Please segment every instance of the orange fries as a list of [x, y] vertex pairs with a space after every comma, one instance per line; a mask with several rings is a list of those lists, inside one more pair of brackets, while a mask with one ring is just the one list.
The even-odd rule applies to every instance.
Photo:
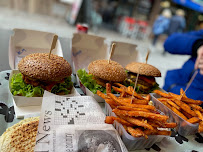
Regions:
[[199, 127], [198, 132], [203, 132], [203, 109], [199, 105], [203, 103], [203, 102], [199, 100], [195, 100], [188, 98], [183, 90], [184, 89], [180, 89], [180, 95], [175, 94], [170, 92], [168, 93], [161, 92], [160, 90], [156, 90], [153, 92], [161, 96], [161, 97], [157, 99], [161, 102], [174, 112], [185, 120], [192, 124], [199, 123]]
[[[172, 131], [164, 130], [159, 130], [159, 128], [174, 128], [178, 125], [175, 123], [170, 123], [166, 121], [170, 118], [168, 116], [162, 115], [156, 110], [155, 106], [151, 105], [149, 105], [150, 99], [150, 95], [145, 96], [147, 97], [142, 97], [141, 95], [136, 93], [130, 85], [130, 87], [126, 87], [120, 83], [116, 83], [114, 84], [119, 87], [112, 86], [112, 88], [117, 92], [121, 94], [119, 96], [115, 95], [110, 92], [111, 88], [111, 84], [106, 84], [106, 89], [107, 95], [104, 94], [97, 90], [97, 94], [105, 100], [113, 110], [111, 111], [115, 113], [117, 117], [109, 116], [107, 116], [105, 122], [109, 124], [113, 124], [115, 120], [116, 121], [123, 125], [126, 131], [134, 137], [142, 137], [148, 138], [148, 135], [170, 135]], [[176, 103], [171, 103], [168, 105], [172, 105], [178, 109], [180, 109], [180, 107], [176, 105], [174, 104]]]

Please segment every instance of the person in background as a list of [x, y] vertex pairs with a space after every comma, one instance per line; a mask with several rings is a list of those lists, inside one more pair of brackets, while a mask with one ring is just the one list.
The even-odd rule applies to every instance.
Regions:
[[199, 48], [197, 52], [197, 58], [195, 64], [195, 69], [199, 69], [200, 70], [200, 74], [202, 74], [203, 76], [203, 45], [200, 47]]
[[166, 10], [163, 10], [162, 14], [156, 19], [153, 25], [152, 30], [154, 36], [153, 37], [152, 45], [155, 46], [158, 39], [161, 34], [165, 34], [167, 31], [169, 26], [171, 15], [171, 11], [168, 9], [164, 9]]
[[184, 16], [185, 14], [183, 10], [182, 9], [178, 9], [177, 11], [176, 9], [176, 15], [172, 16], [172, 19], [171, 17], [169, 27], [167, 33], [169, 36], [174, 33], [178, 33], [176, 32], [182, 33], [185, 28], [186, 25]]
[[187, 91], [186, 94], [188, 97], [197, 100], [202, 100], [203, 102], [203, 75], [201, 75], [201, 73], [203, 74], [203, 30], [198, 30], [200, 31], [196, 31], [185, 33], [177, 33], [173, 34], [167, 38], [164, 44], [164, 47], [167, 52], [174, 54], [191, 55], [191, 57], [184, 64], [181, 69], [177, 69], [168, 71], [165, 78], [165, 83], [163, 87], [164, 90], [168, 92], [174, 92], [172, 93], [180, 94], [180, 90], [182, 87], [184, 91], [185, 90], [187, 84], [191, 78], [195, 70], [196, 69], [200, 68], [199, 72], [198, 73]]

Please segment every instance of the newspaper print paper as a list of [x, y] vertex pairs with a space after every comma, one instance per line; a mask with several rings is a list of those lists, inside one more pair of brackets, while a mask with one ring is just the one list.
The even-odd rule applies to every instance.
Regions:
[[40, 118], [37, 137], [36, 140], [35, 152], [59, 152], [57, 151], [64, 152], [113, 152], [123, 152], [127, 151], [119, 136], [117, 132], [112, 125], [106, 124], [104, 123], [105, 115], [97, 102], [93, 98], [88, 96], [78, 97], [64, 97], [55, 95], [48, 92], [45, 92], [43, 100]]

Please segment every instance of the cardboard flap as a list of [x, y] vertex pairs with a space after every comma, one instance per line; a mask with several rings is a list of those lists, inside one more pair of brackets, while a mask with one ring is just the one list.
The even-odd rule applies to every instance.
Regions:
[[[9, 46], [9, 64], [12, 70], [13, 69], [17, 69], [18, 62], [24, 57], [27, 55], [34, 53], [49, 53], [51, 46], [53, 38], [53, 36], [56, 34], [52, 33], [44, 32], [31, 30], [21, 29], [14, 29], [14, 34], [10, 37]], [[56, 47], [53, 51], [52, 49], [52, 54], [56, 54], [63, 57], [63, 54], [60, 42], [58, 39], [57, 41]]]
[[14, 42], [16, 47], [32, 47], [34, 46], [36, 48], [45, 48], [49, 49], [51, 45], [53, 37], [56, 34], [52, 33], [44, 32], [31, 30], [19, 29], [14, 29], [14, 35], [12, 37], [14, 38]]
[[89, 63], [95, 60], [102, 59], [106, 59], [108, 55], [107, 46], [104, 41], [105, 41], [105, 38], [92, 35], [85, 34], [81, 33], [76, 33], [73, 35], [72, 44], [72, 57], [73, 65], [76, 72], [79, 69], [85, 68], [87, 70]]
[[116, 46], [114, 52], [112, 54], [111, 60], [113, 60], [119, 63], [124, 67], [129, 63], [132, 62], [141, 62], [141, 58], [139, 53], [136, 49], [137, 45], [128, 43], [114, 41], [111, 43], [116, 43]]

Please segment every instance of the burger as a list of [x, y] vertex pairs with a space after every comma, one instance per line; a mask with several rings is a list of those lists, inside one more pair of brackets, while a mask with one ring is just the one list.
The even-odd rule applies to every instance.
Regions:
[[18, 67], [20, 73], [16, 74], [15, 73], [12, 77], [10, 87], [11, 85], [11, 94], [16, 95], [30, 97], [39, 97], [43, 96], [44, 89], [52, 93], [60, 95], [64, 95], [70, 93], [70, 91], [73, 85], [71, 81], [71, 76], [72, 70], [70, 64], [62, 57], [60, 57], [56, 55], [51, 54], [49, 59], [49, 54], [45, 53], [34, 53], [36, 54], [31, 54], [25, 57], [19, 62]]
[[127, 73], [126, 73], [124, 68], [118, 63], [114, 61], [107, 62], [109, 61], [104, 59], [102, 60], [96, 60], [90, 63], [88, 67], [88, 69], [89, 73], [86, 72], [85, 69], [81, 69], [77, 71], [77, 74], [82, 84], [90, 90], [91, 92], [96, 93], [97, 90], [99, 90], [104, 93], [106, 92], [105, 85], [106, 87], [106, 83], [108, 83], [123, 82], [127, 77]]
[[136, 87], [136, 92], [140, 93], [147, 94], [151, 92], [156, 89], [158, 89], [159, 85], [156, 82], [155, 77], [161, 77], [161, 72], [155, 67], [151, 65], [143, 63], [133, 62], [129, 64], [124, 68], [128, 71], [127, 79], [124, 81], [125, 85], [129, 86], [133, 86], [134, 87], [137, 75], [139, 72], [139, 75]]

